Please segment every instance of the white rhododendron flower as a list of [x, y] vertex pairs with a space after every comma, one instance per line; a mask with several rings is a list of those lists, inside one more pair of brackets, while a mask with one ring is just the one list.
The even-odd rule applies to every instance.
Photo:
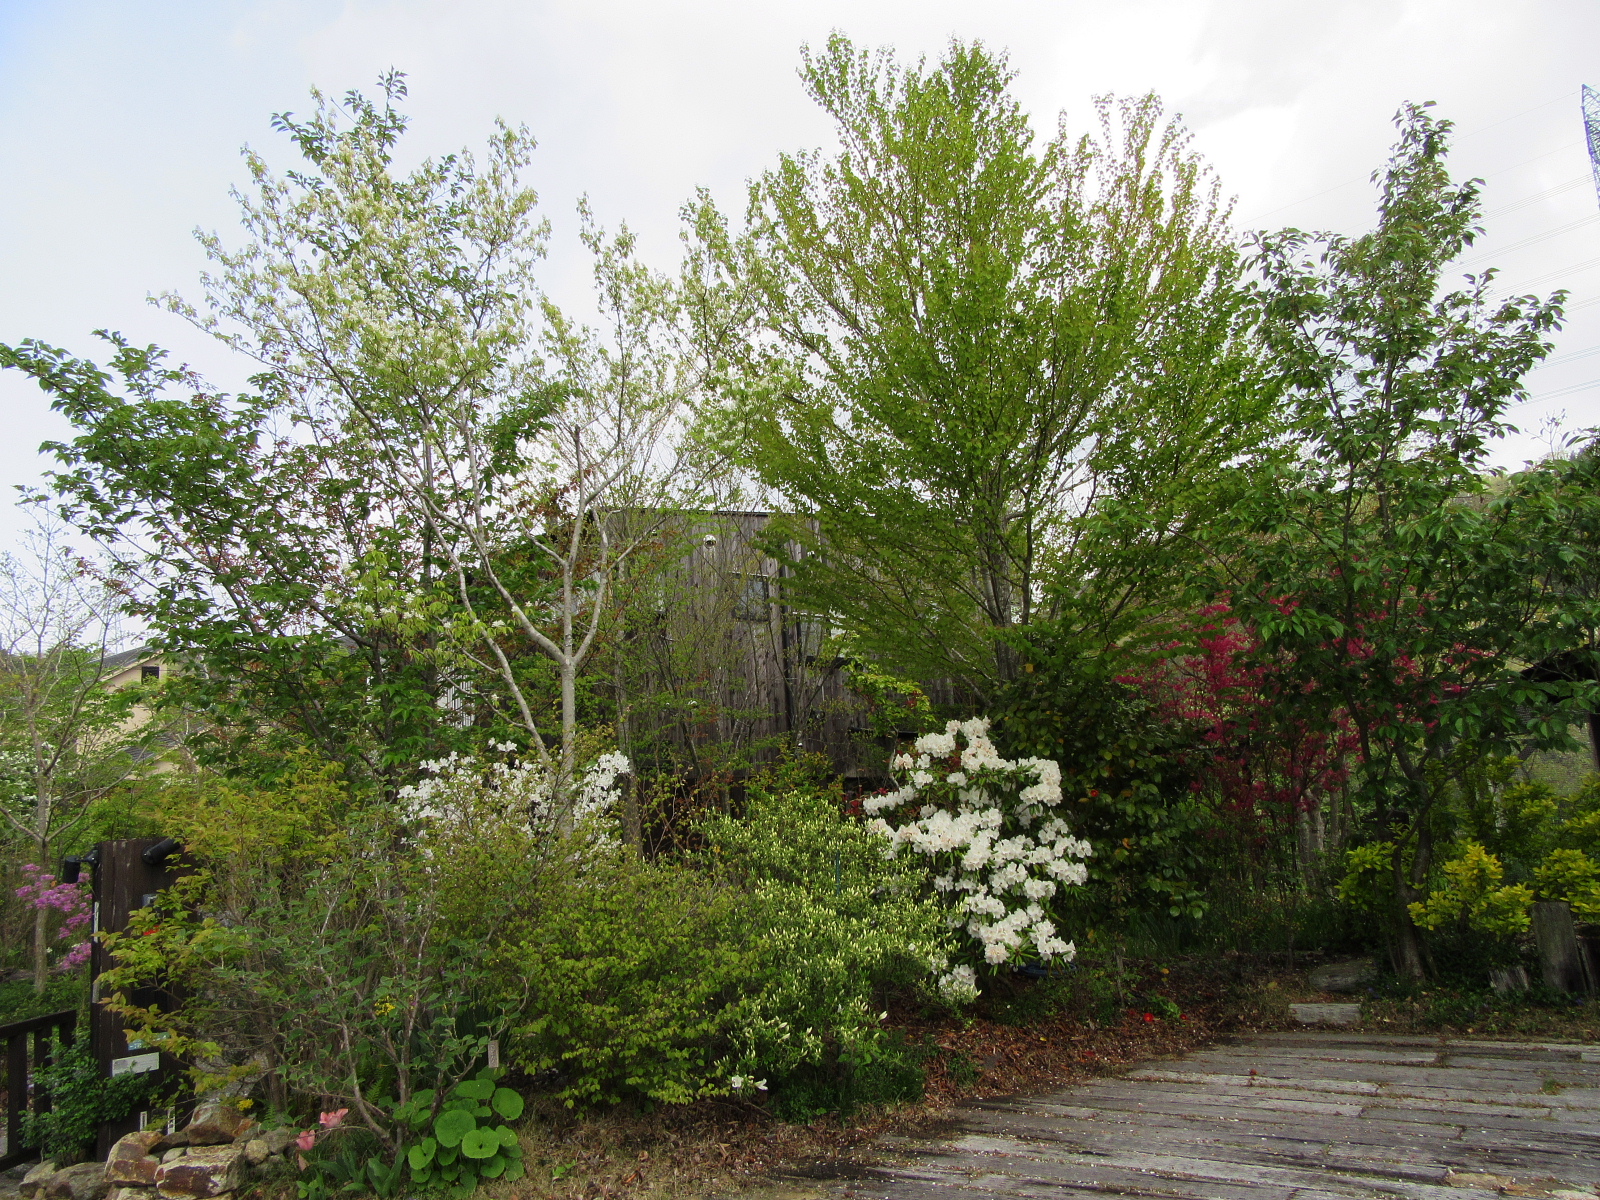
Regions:
[[972, 967], [962, 964], [955, 967], [940, 977], [937, 984], [938, 990], [949, 1001], [956, 1004], [969, 1003], [977, 998], [979, 991], [976, 980], [976, 974]]
[[[971, 937], [984, 962], [995, 966], [1025, 958], [1071, 961], [1076, 945], [1062, 939], [1042, 907], [1065, 887], [1081, 886], [1086, 880], [1090, 843], [1072, 835], [1066, 821], [1054, 811], [1062, 800], [1060, 764], [1044, 758], [1002, 759], [988, 736], [988, 719], [977, 718], [964, 722], [948, 722], [944, 732], [925, 734], [915, 742], [916, 755], [896, 754], [891, 766], [905, 778], [899, 789], [864, 801], [863, 808], [874, 817], [868, 827], [888, 841], [888, 854], [915, 853], [927, 856], [937, 873], [932, 883], [951, 906], [951, 922]], [[954, 1002], [977, 995], [976, 975], [970, 966], [957, 966], [938, 979], [940, 993]]]

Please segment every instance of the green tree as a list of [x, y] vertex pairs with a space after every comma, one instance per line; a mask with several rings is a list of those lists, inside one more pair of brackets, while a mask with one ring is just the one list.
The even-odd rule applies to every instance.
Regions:
[[[558, 788], [574, 777], [578, 679], [595, 651], [615, 576], [685, 497], [697, 500], [708, 470], [684, 432], [699, 373], [679, 337], [677, 288], [636, 260], [631, 233], [606, 236], [580, 204], [583, 240], [593, 255], [601, 332], [577, 322], [539, 292], [534, 274], [548, 231], [533, 215], [537, 197], [519, 181], [535, 143], [525, 130], [499, 125], [481, 162], [467, 151], [424, 162], [406, 176], [393, 171], [393, 152], [407, 122], [393, 104], [406, 94], [402, 76], [389, 74], [381, 104], [349, 92], [340, 106], [319, 95], [310, 118], [277, 117], [309, 166], [277, 176], [258, 155], [248, 153], [255, 194], [238, 196], [248, 240], [237, 250], [203, 237], [218, 273], [204, 277], [208, 307], [202, 313], [173, 298], [170, 305], [262, 365], [259, 381], [283, 414], [340, 457], [349, 477], [370, 476], [417, 543], [424, 574], [402, 607], [436, 621], [458, 672], [454, 691], [490, 697], [535, 756], [557, 767]], [[554, 733], [543, 718], [529, 657], [549, 662], [560, 697]]]
[[[45, 346], [0, 347], [0, 360], [32, 373], [83, 433], [56, 451], [65, 466], [53, 479], [73, 520], [120, 547], [142, 610], [177, 648], [196, 649], [228, 680], [345, 766], [353, 784], [364, 775], [393, 790], [424, 756], [460, 741], [468, 724], [515, 740], [570, 781], [578, 742], [577, 679], [595, 654], [615, 577], [683, 495], [698, 496], [709, 470], [683, 433], [698, 375], [679, 335], [676, 286], [637, 262], [630, 233], [607, 237], [583, 212], [583, 239], [593, 254], [603, 333], [576, 322], [540, 294], [534, 274], [548, 234], [520, 177], [534, 145], [526, 131], [499, 125], [482, 160], [465, 151], [395, 172], [404, 79], [391, 72], [378, 102], [352, 91], [338, 103], [317, 93], [310, 117], [274, 119], [303, 155], [305, 169], [276, 174], [258, 153], [245, 152], [254, 187], [238, 197], [247, 238], [236, 250], [210, 234], [200, 239], [217, 269], [203, 278], [205, 305], [163, 302], [259, 365], [255, 396], [215, 397], [153, 352], [118, 343], [111, 374]], [[210, 697], [224, 707], [238, 690]]]
[[449, 751], [453, 729], [439, 703], [442, 692], [434, 626], [403, 603], [426, 571], [420, 544], [393, 501], [355, 459], [319, 443], [278, 435], [272, 402], [260, 395], [219, 396], [153, 348], [136, 348], [113, 336], [108, 369], [36, 342], [0, 348], [0, 362], [31, 374], [78, 431], [69, 442], [48, 445], [61, 465], [49, 476], [60, 515], [99, 543], [111, 559], [126, 611], [148, 627], [152, 643], [185, 668], [167, 680], [158, 701], [192, 719], [185, 743], [202, 762], [235, 769], [292, 745], [308, 744], [342, 765], [353, 784], [391, 790], [407, 780], [416, 761]]
[[1422, 902], [1434, 857], [1432, 812], [1466, 746], [1486, 750], [1530, 736], [1544, 743], [1561, 741], [1583, 685], [1532, 683], [1518, 668], [1564, 646], [1594, 615], [1551, 604], [1553, 575], [1563, 561], [1581, 508], [1531, 503], [1524, 488], [1489, 489], [1485, 466], [1490, 444], [1508, 430], [1506, 408], [1523, 395], [1522, 376], [1550, 349], [1544, 337], [1559, 323], [1559, 297], [1494, 299], [1492, 271], [1446, 291], [1445, 269], [1479, 233], [1479, 184], [1452, 184], [1444, 163], [1449, 125], [1410, 105], [1397, 118], [1401, 136], [1381, 183], [1377, 228], [1360, 237], [1312, 236], [1291, 229], [1257, 239], [1263, 340], [1286, 399], [1290, 432], [1276, 452], [1265, 457], [1212, 533], [1220, 570], [1214, 586], [1229, 593], [1236, 613], [1259, 632], [1273, 669], [1285, 673], [1284, 701], [1324, 715], [1347, 714], [1360, 740], [1359, 786], [1386, 854], [1392, 892], [1390, 946], [1397, 970], [1415, 976], [1426, 970], [1423, 947], [1407, 906]]
[[[0, 554], [0, 816], [36, 864], [47, 870], [88, 816], [92, 805], [126, 782], [139, 765], [134, 751], [148, 748], [158, 729], [131, 711], [137, 689], [119, 694], [107, 686], [115, 671], [111, 655], [133, 644], [118, 623], [115, 599], [99, 586], [62, 542], [60, 529], [46, 522], [29, 537], [27, 558]], [[33, 918], [34, 991], [43, 994], [48, 978], [48, 908], [39, 905]]]
[[954, 43], [937, 66], [902, 68], [837, 36], [801, 70], [808, 93], [836, 122], [842, 150], [786, 155], [751, 186], [748, 230], [737, 235], [704, 195], [692, 208], [699, 329], [730, 396], [717, 429], [758, 481], [803, 519], [773, 525], [773, 550], [792, 539], [790, 590], [799, 603], [844, 622], [865, 649], [908, 674], [960, 676], [986, 692], [1018, 666], [1005, 632], [1056, 616], [1110, 628], [1152, 595], [1211, 477], [1261, 422], [1236, 284], [1239, 267], [1216, 182], [1154, 99], [1098, 103], [1098, 135], [1038, 139], [1009, 89], [1006, 61], [977, 45]]

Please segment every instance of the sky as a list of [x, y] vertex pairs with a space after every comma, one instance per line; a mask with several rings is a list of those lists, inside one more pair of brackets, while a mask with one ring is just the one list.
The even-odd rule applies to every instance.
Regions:
[[[390, 66], [409, 74], [412, 159], [481, 144], [496, 118], [528, 126], [540, 143], [529, 176], [555, 229], [547, 286], [560, 299], [580, 295], [587, 277], [573, 207], [586, 194], [604, 224], [629, 223], [658, 267], [677, 262], [678, 209], [700, 185], [737, 213], [748, 181], [786, 151], [830, 145], [830, 125], [805, 96], [796, 74], [801, 49], [841, 30], [858, 44], [935, 58], [954, 36], [1009, 52], [1017, 94], [1039, 129], [1087, 127], [1093, 95], [1158, 92], [1235, 198], [1241, 229], [1287, 226], [1359, 234], [1373, 217], [1372, 171], [1385, 161], [1401, 103], [1430, 100], [1458, 126], [1452, 171], [1486, 180], [1487, 233], [1462, 267], [1498, 267], [1507, 291], [1570, 290], [1570, 315], [1550, 363], [1528, 379], [1533, 399], [1513, 416], [1523, 430], [1495, 451], [1507, 467], [1544, 454], [1564, 432], [1600, 425], [1600, 207], [1584, 143], [1578, 88], [1600, 82], [1600, 7], [1591, 0], [884, 0], [320, 0], [0, 0], [0, 343], [31, 337], [95, 358], [97, 328], [163, 346], [225, 388], [239, 387], [248, 371], [217, 344], [146, 300], [169, 290], [198, 300], [203, 256], [192, 235], [198, 227], [238, 241], [232, 188], [246, 182], [239, 148], [248, 143], [281, 168], [293, 165], [287, 141], [269, 127], [272, 112], [308, 112], [308, 90], [369, 89]], [[0, 485], [37, 485], [40, 441], [70, 434], [31, 381], [0, 372]], [[0, 546], [25, 522], [0, 499]]]

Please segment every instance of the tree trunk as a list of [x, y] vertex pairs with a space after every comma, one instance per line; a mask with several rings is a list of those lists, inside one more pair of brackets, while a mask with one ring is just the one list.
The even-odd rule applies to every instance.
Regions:
[[613, 657], [613, 678], [617, 709], [616, 737], [619, 752], [628, 758], [630, 770], [623, 786], [623, 842], [642, 855], [642, 824], [636, 777], [631, 749], [631, 739], [627, 694], [619, 646]]
[[33, 987], [36, 995], [41, 995], [45, 992], [48, 976], [48, 953], [47, 930], [48, 909], [41, 905], [36, 908], [33, 939], [34, 977]]
[[1392, 912], [1390, 939], [1390, 954], [1393, 967], [1402, 978], [1420, 981], [1426, 977], [1427, 965], [1420, 932], [1411, 917], [1408, 904], [1418, 898], [1408, 878], [1404, 863], [1405, 841], [1401, 840], [1395, 845], [1391, 861], [1394, 883], [1395, 902]]

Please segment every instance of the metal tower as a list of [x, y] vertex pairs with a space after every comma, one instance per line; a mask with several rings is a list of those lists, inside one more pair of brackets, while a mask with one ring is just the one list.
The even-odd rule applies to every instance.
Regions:
[[1597, 197], [1600, 197], [1600, 91], [1585, 84], [1582, 88], [1581, 102], [1588, 148], [1597, 191]]

